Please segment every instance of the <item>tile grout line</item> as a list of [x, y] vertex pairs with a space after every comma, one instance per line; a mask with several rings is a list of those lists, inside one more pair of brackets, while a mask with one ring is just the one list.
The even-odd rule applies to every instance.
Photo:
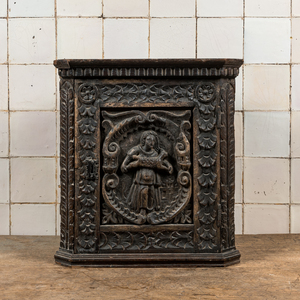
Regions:
[[9, 76], [10, 72], [9, 59], [9, 0], [7, 0], [7, 85], [8, 91], [7, 98], [8, 104], [7, 102], [8, 114], [8, 154], [9, 168], [8, 172], [9, 174], [9, 235], [11, 235], [11, 226], [12, 222], [11, 211], [12, 200], [11, 202], [11, 181], [12, 177], [11, 170], [11, 159], [10, 154], [11, 142], [10, 121], [10, 85]]
[[104, 22], [104, 5], [103, 0], [101, 0], [102, 12], [102, 59], [104, 59], [104, 47], [105, 43], [104, 38], [104, 29], [105, 31]]
[[197, 18], [198, 11], [197, 0], [195, 0], [195, 22], [196, 20], [195, 25], [195, 57], [197, 60], [198, 54], [198, 16]]
[[[292, 158], [291, 160], [292, 154], [291, 148], [292, 144], [292, 101], [291, 97], [292, 91], [291, 92], [292, 86], [292, 38], [290, 38], [290, 70], [289, 85], [290, 83], [289, 90], [289, 109], [290, 115], [289, 142], [289, 233], [291, 233], [291, 221], [292, 223], [291, 214], [291, 186], [292, 180], [291, 182], [291, 178]], [[290, 37], [292, 37], [292, 6], [293, 0], [290, 0]]]
[[[58, 173], [58, 158], [57, 160], [58, 152], [58, 132], [57, 128], [58, 124], [58, 112], [55, 113], [56, 126], [55, 130], [56, 140], [56, 148], [55, 169], [55, 236], [59, 235], [58, 234], [57, 222], [58, 220], [58, 189], [57, 191], [58, 176], [57, 171]], [[57, 25], [57, 0], [52, 0], [54, 1], [54, 5], [55, 29], [55, 58], [56, 60], [58, 56], [57, 37], [57, 30], [58, 32]], [[58, 83], [57, 72], [55, 68], [55, 83], [56, 103], [56, 112], [58, 109], [58, 95], [57, 91], [58, 89]]]
[[149, 27], [151, 27], [151, 23], [150, 10], [151, 9], [150, 6], [150, 0], [148, 0], [148, 58], [152, 57], [149, 55], [151, 55], [150, 48], [150, 34], [151, 32], [150, 33], [151, 28]]
[[[245, 79], [244, 81], [245, 75], [245, 66], [242, 66], [242, 117], [242, 125], [243, 129], [242, 130], [242, 188], [242, 217], [242, 234], [245, 234], [245, 201], [244, 184], [245, 158], [244, 150], [245, 146], [245, 118], [244, 103], [245, 99], [244, 94], [244, 85]], [[243, 0], [243, 19], [242, 17], [243, 23], [243, 62], [245, 59], [245, 0]]]

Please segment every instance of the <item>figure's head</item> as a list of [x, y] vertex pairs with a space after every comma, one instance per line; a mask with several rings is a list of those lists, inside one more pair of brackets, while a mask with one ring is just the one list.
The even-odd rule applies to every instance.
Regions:
[[143, 133], [140, 139], [140, 143], [142, 147], [146, 147], [148, 149], [156, 149], [154, 150], [158, 151], [158, 138], [157, 133], [151, 130], [143, 132]]

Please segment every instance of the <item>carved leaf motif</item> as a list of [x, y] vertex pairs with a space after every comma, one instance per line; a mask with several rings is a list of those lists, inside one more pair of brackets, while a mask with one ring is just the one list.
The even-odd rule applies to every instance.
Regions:
[[88, 194], [92, 192], [94, 192], [95, 189], [97, 185], [98, 184], [93, 181], [80, 181], [79, 183], [79, 187], [82, 192]]
[[214, 134], [210, 132], [201, 132], [199, 136], [198, 137], [198, 142], [201, 148], [202, 147], [208, 149], [210, 149], [214, 147], [216, 143], [217, 139], [217, 136]]
[[153, 240], [155, 246], [159, 246], [161, 248], [166, 248], [164, 249], [171, 248], [182, 248], [184, 249], [192, 247], [192, 232], [186, 232], [182, 233], [176, 232], [172, 232], [167, 234], [163, 232], [159, 232], [155, 237]]
[[80, 201], [80, 202], [83, 206], [90, 207], [94, 205], [95, 205], [95, 203], [97, 199], [95, 195], [91, 194], [80, 194], [78, 197]]
[[209, 131], [213, 129], [214, 129], [216, 122], [216, 118], [211, 114], [207, 115], [203, 115], [198, 122], [199, 128], [204, 131]]
[[215, 106], [211, 103], [208, 104], [200, 103], [198, 105], [200, 111], [205, 114], [209, 114], [213, 112], [215, 108]]
[[93, 106], [89, 105], [82, 105], [78, 110], [81, 116], [86, 116], [93, 117], [95, 114], [97, 110], [97, 108]]
[[139, 84], [119, 84], [115, 85], [102, 85], [98, 86], [99, 93], [102, 101], [107, 102], [114, 103], [112, 102], [126, 103], [128, 104], [134, 101], [136, 103], [152, 103], [171, 102], [175, 102], [186, 101], [193, 97], [193, 88], [189, 85], [173, 85], [175, 86], [155, 84], [153, 85]]
[[200, 151], [200, 159], [198, 160], [199, 164], [203, 167], [210, 167], [214, 165], [216, 161], [217, 153], [214, 151], [204, 150], [204, 149]]
[[96, 237], [90, 236], [85, 237], [87, 238], [80, 237], [78, 238], [78, 242], [81, 247], [85, 249], [90, 249], [95, 247], [95, 243], [97, 239]]
[[119, 224], [123, 223], [123, 218], [114, 211], [108, 208], [106, 204], [104, 203], [103, 202], [103, 207], [102, 211], [103, 215], [102, 222], [104, 224]]
[[214, 184], [217, 178], [217, 177], [216, 173], [213, 172], [211, 168], [204, 168], [206, 169], [202, 169], [202, 173], [198, 179], [201, 186], [204, 187], [210, 186]]
[[95, 228], [96, 228], [95, 224], [91, 222], [90, 218], [86, 217], [79, 226], [80, 231], [84, 234], [89, 235], [93, 234], [95, 232]]
[[205, 205], [203, 206], [210, 205], [214, 204], [214, 203], [217, 198], [217, 194], [213, 192], [210, 189], [204, 188], [200, 190], [200, 193], [198, 193], [198, 197], [200, 200], [200, 204]]
[[96, 144], [96, 140], [95, 137], [88, 135], [82, 135], [81, 137], [80, 135], [79, 141], [81, 145], [83, 148], [88, 150], [93, 148], [93, 146], [94, 148]]
[[94, 119], [90, 118], [83, 118], [85, 119], [81, 119], [78, 123], [80, 129], [83, 134], [91, 134], [96, 131], [94, 130], [96, 129], [97, 123]]
[[216, 216], [216, 212], [213, 206], [207, 206], [202, 208], [201, 208], [199, 212], [199, 219], [202, 223], [207, 224], [207, 225], [212, 223], [213, 222], [214, 222]]

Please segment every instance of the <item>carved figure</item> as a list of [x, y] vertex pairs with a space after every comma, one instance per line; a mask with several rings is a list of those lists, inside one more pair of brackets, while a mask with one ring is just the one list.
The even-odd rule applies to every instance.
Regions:
[[161, 179], [159, 174], [157, 171], [162, 170], [172, 174], [173, 168], [169, 161], [167, 160], [168, 154], [165, 150], [159, 147], [159, 140], [156, 132], [150, 130], [142, 133], [140, 140], [140, 144], [130, 149], [127, 154], [121, 166], [121, 170], [123, 173], [127, 172], [131, 169], [135, 169], [137, 170], [135, 174], [134, 179], [127, 197], [127, 201], [133, 210], [145, 216], [147, 212], [160, 209], [160, 201], [159, 188], [161, 185]]

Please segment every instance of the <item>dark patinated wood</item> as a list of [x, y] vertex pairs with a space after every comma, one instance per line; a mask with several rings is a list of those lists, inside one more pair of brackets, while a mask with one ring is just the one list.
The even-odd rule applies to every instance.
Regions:
[[239, 262], [240, 253], [235, 249], [234, 229], [234, 80], [243, 61], [229, 59], [207, 60], [193, 59], [179, 60], [58, 60], [53, 63], [59, 69], [61, 102], [61, 245], [55, 256], [56, 261], [64, 265], [109, 266], [224, 266]]

